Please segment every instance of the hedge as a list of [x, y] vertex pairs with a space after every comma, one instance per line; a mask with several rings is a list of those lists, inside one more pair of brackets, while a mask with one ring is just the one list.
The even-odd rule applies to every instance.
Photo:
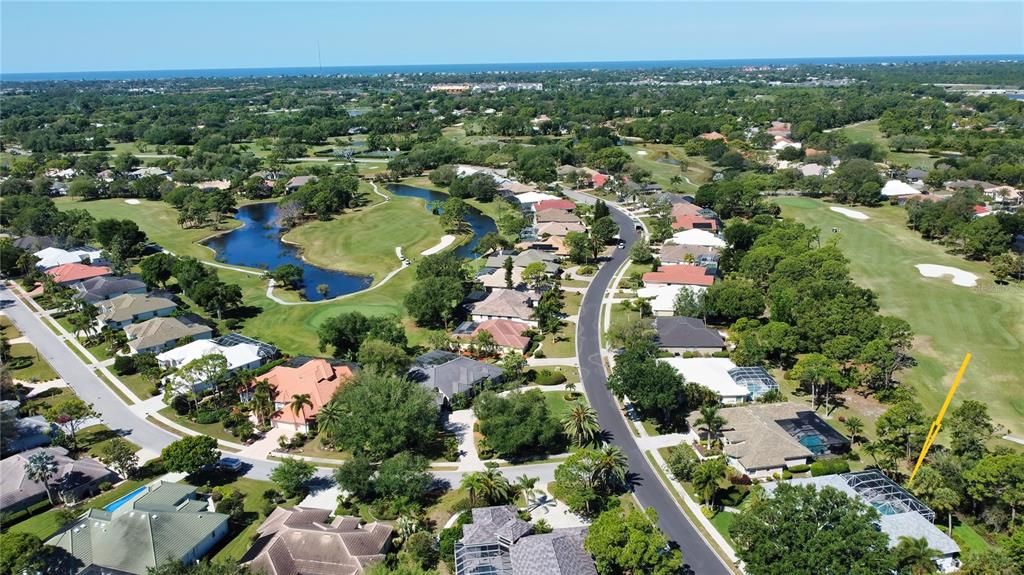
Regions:
[[812, 477], [850, 472], [850, 468], [848, 462], [843, 459], [836, 458], [817, 461], [811, 464], [810, 469]]
[[810, 470], [811, 466], [807, 464], [797, 465], [788, 467], [789, 471], [793, 473], [804, 473]]

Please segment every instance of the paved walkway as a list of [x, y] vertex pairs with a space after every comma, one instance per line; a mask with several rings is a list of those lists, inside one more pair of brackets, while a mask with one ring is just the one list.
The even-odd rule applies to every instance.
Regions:
[[579, 365], [578, 357], [561, 358], [543, 357], [545, 358], [528, 357], [526, 362], [530, 366], [567, 366], [578, 367]]
[[29, 389], [26, 397], [31, 398], [51, 389], [67, 387], [67, 385], [63, 379], [58, 378], [50, 381], [35, 384], [22, 380], [14, 379], [14, 382], [23, 386]]
[[452, 411], [445, 424], [446, 429], [454, 435], [459, 442], [460, 455], [457, 468], [461, 471], [481, 471], [487, 468], [479, 456], [473, 431], [474, 426], [477, 420], [471, 409]]

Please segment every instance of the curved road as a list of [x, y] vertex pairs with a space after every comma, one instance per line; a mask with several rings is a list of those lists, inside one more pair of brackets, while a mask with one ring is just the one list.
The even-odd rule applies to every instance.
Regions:
[[577, 350], [582, 380], [587, 396], [598, 415], [600, 424], [612, 437], [612, 443], [620, 447], [628, 457], [630, 470], [636, 477], [634, 493], [642, 506], [657, 509], [661, 529], [681, 550], [684, 561], [695, 575], [730, 575], [730, 570], [685, 514], [651, 467], [648, 459], [638, 445], [613, 395], [607, 388], [607, 378], [601, 354], [600, 333], [600, 318], [603, 297], [618, 270], [628, 257], [629, 251], [637, 239], [634, 222], [615, 206], [609, 205], [612, 218], [620, 228], [620, 236], [625, 245], [623, 249], [617, 249], [609, 261], [602, 266], [591, 283], [582, 302], [577, 329]]

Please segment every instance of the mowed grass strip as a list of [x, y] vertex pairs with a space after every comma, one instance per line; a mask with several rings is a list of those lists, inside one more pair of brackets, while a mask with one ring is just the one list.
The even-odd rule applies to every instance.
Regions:
[[[910, 323], [916, 335], [913, 355], [918, 364], [897, 376], [916, 390], [918, 398], [930, 413], [937, 413], [965, 353], [972, 352], [973, 359], [958, 390], [954, 406], [967, 398], [986, 403], [995, 421], [1017, 434], [1024, 432], [1024, 390], [1021, 386], [1020, 361], [1024, 354], [1024, 289], [1021, 285], [996, 285], [986, 263], [969, 261], [948, 252], [941, 245], [926, 241], [907, 227], [905, 211], [900, 207], [856, 208], [871, 218], [864, 221], [853, 220], [830, 210], [831, 204], [809, 198], [779, 198], [785, 216], [822, 229], [822, 239], [837, 238], [839, 247], [849, 260], [854, 281], [876, 292], [881, 313], [902, 318]], [[949, 266], [977, 274], [980, 279], [976, 288], [956, 286], [947, 278], [924, 278], [915, 267], [917, 263]], [[833, 227], [838, 228], [838, 235], [831, 232]]]

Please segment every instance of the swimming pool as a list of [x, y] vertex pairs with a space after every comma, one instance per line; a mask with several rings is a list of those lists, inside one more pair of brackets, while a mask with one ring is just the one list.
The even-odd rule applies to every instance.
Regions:
[[103, 507], [104, 511], [112, 512], [120, 507], [140, 493], [145, 491], [148, 487], [144, 486], [138, 488]]
[[827, 445], [823, 438], [819, 435], [814, 434], [810, 435], [806, 435], [800, 438], [799, 442], [804, 446], [810, 450], [812, 454], [821, 455], [827, 452]]

